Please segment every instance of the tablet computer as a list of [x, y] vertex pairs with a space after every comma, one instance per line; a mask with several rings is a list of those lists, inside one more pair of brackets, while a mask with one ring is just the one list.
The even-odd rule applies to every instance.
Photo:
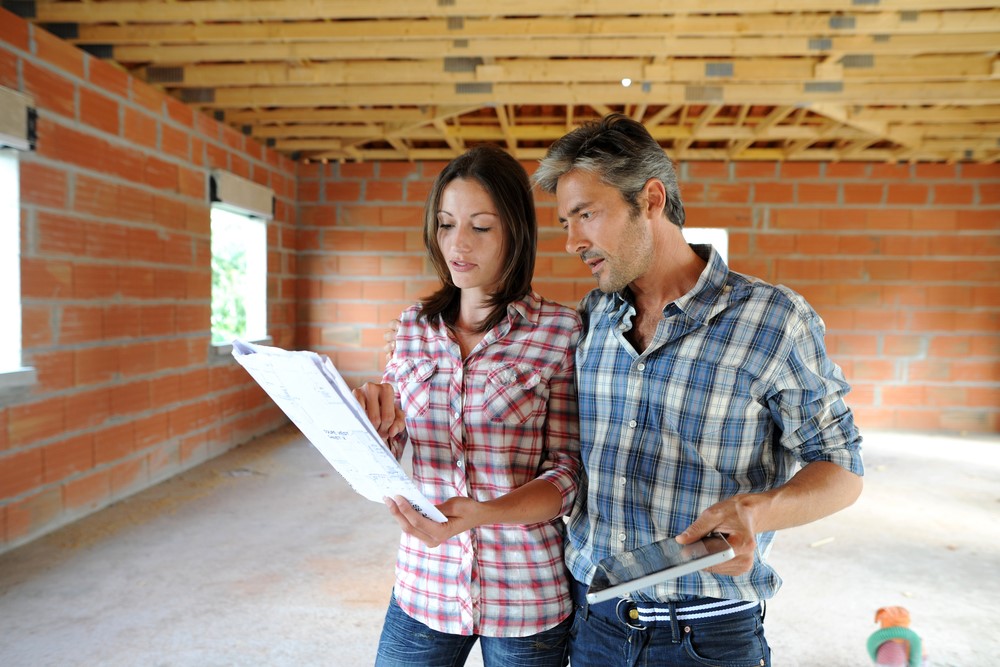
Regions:
[[721, 534], [712, 534], [692, 544], [681, 545], [672, 537], [603, 559], [598, 565], [587, 594], [588, 603], [596, 603], [619, 597], [623, 597], [632, 592], [703, 569], [725, 562], [735, 557], [734, 550]]

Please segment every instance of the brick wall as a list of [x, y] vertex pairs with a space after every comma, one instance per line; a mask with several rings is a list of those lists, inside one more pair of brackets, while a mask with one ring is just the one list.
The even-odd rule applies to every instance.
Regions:
[[295, 232], [295, 165], [243, 136], [0, 9], [0, 85], [32, 95], [38, 108], [38, 151], [20, 154], [24, 363], [36, 367], [39, 382], [26, 391], [0, 396], [0, 551], [4, 551], [179, 472], [285, 422], [281, 413], [235, 362], [210, 351], [210, 213], [206, 180], [210, 168], [220, 167], [275, 189], [278, 219], [269, 226], [269, 323], [277, 345], [292, 345], [294, 336]]
[[[826, 321], [828, 350], [855, 388], [849, 398], [862, 427], [976, 433], [1000, 433], [1000, 165], [961, 164], [777, 163], [697, 163], [680, 164], [679, 174], [690, 227], [723, 227], [729, 231], [730, 265], [736, 270], [789, 286], [806, 296]], [[422, 205], [441, 163], [303, 165], [298, 182], [301, 279], [297, 320], [299, 345], [327, 352], [354, 383], [380, 376], [384, 325], [437, 284], [424, 257], [420, 230]], [[539, 197], [541, 231], [534, 289], [551, 298], [573, 304], [594, 285], [578, 259], [565, 253], [551, 198]]]

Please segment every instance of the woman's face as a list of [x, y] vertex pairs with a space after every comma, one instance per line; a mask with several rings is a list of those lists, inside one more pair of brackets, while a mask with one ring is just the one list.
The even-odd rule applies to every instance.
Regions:
[[450, 182], [442, 192], [439, 209], [436, 213], [437, 225], [437, 241], [440, 251], [447, 263], [454, 286], [464, 290], [479, 290], [485, 295], [493, 291], [501, 276], [504, 258], [504, 233], [502, 221], [487, 191], [474, 180], [458, 178]]

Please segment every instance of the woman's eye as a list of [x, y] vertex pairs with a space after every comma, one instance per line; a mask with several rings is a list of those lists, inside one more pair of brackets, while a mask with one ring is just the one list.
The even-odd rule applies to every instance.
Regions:
[[473, 227], [473, 228], [476, 232], [483, 233], [488, 232], [493, 228], [485, 227]]
[[453, 227], [454, 225], [450, 223], [443, 222], [439, 222], [438, 225], [438, 229], [449, 229]]

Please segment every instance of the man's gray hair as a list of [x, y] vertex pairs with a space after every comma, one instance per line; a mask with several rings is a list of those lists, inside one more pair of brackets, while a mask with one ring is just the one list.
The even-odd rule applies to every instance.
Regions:
[[589, 122], [567, 134], [552, 144], [532, 178], [537, 186], [549, 194], [555, 194], [559, 178], [571, 171], [577, 169], [594, 174], [604, 183], [618, 190], [635, 216], [640, 209], [639, 195], [649, 179], [655, 178], [663, 182], [667, 197], [665, 213], [669, 221], [683, 229], [685, 213], [681, 199], [674, 166], [662, 148], [641, 123], [621, 114], [611, 114], [598, 121]]

